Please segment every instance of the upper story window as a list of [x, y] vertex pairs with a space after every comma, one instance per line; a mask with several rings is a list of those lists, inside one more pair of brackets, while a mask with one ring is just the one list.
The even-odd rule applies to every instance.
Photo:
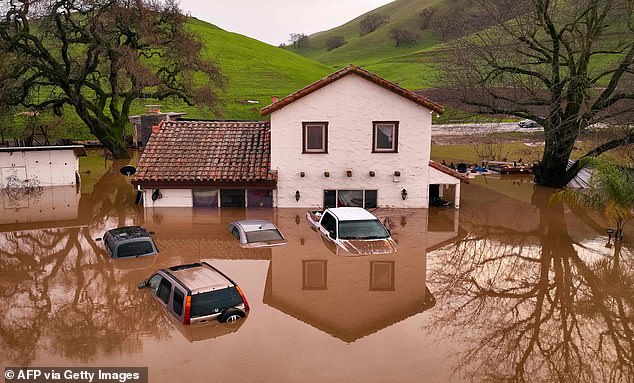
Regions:
[[328, 122], [303, 122], [303, 153], [327, 153], [328, 135]]
[[373, 152], [398, 152], [398, 121], [373, 121]]

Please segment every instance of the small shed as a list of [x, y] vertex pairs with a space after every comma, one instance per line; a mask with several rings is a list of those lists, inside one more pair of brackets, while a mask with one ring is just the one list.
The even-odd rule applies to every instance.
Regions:
[[34, 185], [43, 187], [48, 186], [71, 185], [78, 184], [80, 180], [79, 171], [79, 157], [86, 156], [85, 148], [81, 145], [71, 145], [69, 146], [45, 146], [23, 147], [6, 147], [0, 148], [0, 187], [5, 188], [15, 186]]

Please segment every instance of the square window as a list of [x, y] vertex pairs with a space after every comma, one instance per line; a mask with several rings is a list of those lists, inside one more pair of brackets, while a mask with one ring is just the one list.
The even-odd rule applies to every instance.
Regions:
[[303, 279], [302, 290], [327, 290], [327, 261], [303, 261]]
[[327, 153], [327, 132], [328, 122], [305, 122], [303, 125], [303, 153]]
[[395, 280], [394, 275], [394, 269], [395, 263], [392, 261], [375, 261], [370, 263], [371, 267], [370, 274], [370, 291], [394, 291]]
[[398, 122], [373, 122], [373, 152], [398, 152]]

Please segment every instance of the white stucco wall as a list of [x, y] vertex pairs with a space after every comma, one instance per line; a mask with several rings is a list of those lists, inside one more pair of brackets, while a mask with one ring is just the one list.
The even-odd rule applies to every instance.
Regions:
[[28, 179], [35, 180], [43, 187], [49, 186], [72, 185], [76, 183], [76, 175], [79, 171], [79, 159], [76, 155], [73, 149], [63, 150], [28, 150], [22, 151], [18, 149], [14, 151], [0, 151], [0, 175], [2, 183], [1, 187], [6, 187], [7, 180], [12, 174], [16, 174], [19, 180], [23, 181]]
[[165, 189], [161, 188], [160, 191], [162, 197], [153, 201], [152, 196], [154, 189], [143, 189], [143, 203], [146, 208], [157, 207], [189, 207], [193, 206], [192, 189]]
[[[378, 190], [378, 205], [382, 207], [400, 207], [415, 208], [428, 207], [428, 179], [431, 139], [431, 111], [400, 96], [355, 75], [350, 74], [270, 114], [272, 135], [271, 152], [272, 170], [278, 170], [278, 188], [276, 202], [277, 207], [321, 207], [323, 203], [323, 190], [334, 189], [365, 189]], [[313, 122], [328, 121], [328, 154], [302, 154], [302, 122]], [[398, 153], [372, 153], [373, 121], [399, 121]], [[400, 196], [403, 188], [407, 190], [408, 198], [404, 202]], [[295, 193], [299, 189], [301, 197], [299, 201], [295, 201]], [[401, 176], [395, 179], [394, 171], [400, 171]], [[369, 171], [375, 171], [376, 177], [369, 177]], [[352, 170], [352, 177], [347, 177], [346, 170]], [[326, 178], [323, 171], [329, 171], [330, 177]], [[306, 177], [299, 177], [302, 170]]]

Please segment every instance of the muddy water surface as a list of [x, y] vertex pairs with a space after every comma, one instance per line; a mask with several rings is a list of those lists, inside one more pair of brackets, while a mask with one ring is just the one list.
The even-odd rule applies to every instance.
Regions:
[[[378, 210], [374, 214], [388, 219], [399, 248], [396, 254], [350, 257], [328, 244], [306, 223], [304, 210], [286, 209], [261, 210], [145, 209], [134, 205], [134, 192], [118, 169], [124, 164], [105, 162], [82, 174], [84, 181], [80, 188], [54, 188], [4, 199], [0, 223], [0, 333], [0, 366], [148, 366], [151, 382], [242, 380], [250, 382], [447, 382], [490, 381], [633, 382], [634, 264], [630, 229], [622, 245], [606, 238], [605, 224], [589, 213], [578, 213], [547, 204], [551, 191], [534, 186], [525, 178], [478, 178], [462, 188], [462, 209]], [[232, 277], [243, 288], [252, 309], [248, 318], [235, 325], [178, 326], [137, 284], [158, 268], [205, 259]], [[97, 238], [114, 226], [141, 224], [152, 230], [161, 254], [153, 258], [115, 261], [108, 258]], [[243, 218], [263, 218], [276, 222], [289, 241], [287, 245], [268, 249], [241, 249], [226, 229], [227, 223]]]

